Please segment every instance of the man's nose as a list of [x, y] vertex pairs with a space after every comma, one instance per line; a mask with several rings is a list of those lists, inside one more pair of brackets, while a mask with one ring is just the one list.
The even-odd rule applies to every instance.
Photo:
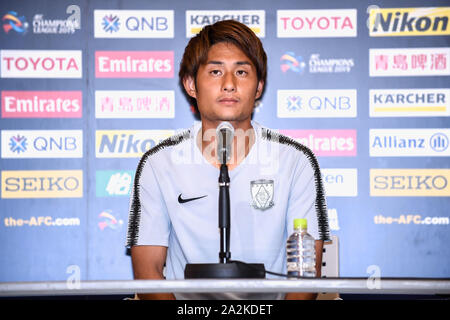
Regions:
[[223, 85], [222, 90], [226, 92], [233, 92], [236, 90], [235, 81], [235, 80], [232, 73], [226, 73], [223, 78]]

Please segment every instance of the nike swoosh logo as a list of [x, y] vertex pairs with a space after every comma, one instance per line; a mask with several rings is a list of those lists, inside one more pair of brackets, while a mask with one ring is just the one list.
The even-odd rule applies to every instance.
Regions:
[[198, 197], [192, 198], [183, 199], [181, 196], [181, 193], [178, 198], [178, 202], [180, 203], [184, 203], [189, 202], [191, 201], [200, 199], [206, 197], [207, 195], [202, 196]]

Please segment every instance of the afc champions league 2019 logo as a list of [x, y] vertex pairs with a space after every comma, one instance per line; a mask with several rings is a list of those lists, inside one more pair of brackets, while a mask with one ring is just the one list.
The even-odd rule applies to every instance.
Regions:
[[281, 66], [280, 66], [283, 73], [287, 72], [289, 70], [293, 71], [293, 72], [301, 74], [304, 70], [306, 66], [306, 64], [301, 56], [296, 56], [294, 52], [287, 52], [281, 56]]
[[10, 11], [2, 17], [3, 27], [4, 32], [8, 34], [11, 30], [13, 30], [20, 34], [25, 35], [28, 29], [29, 25], [24, 16], [19, 17], [17, 12], [13, 11]]

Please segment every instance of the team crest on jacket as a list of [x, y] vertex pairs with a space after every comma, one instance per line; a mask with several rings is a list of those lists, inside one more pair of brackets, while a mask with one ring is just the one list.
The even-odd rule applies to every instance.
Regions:
[[264, 210], [268, 209], [274, 206], [273, 198], [274, 194], [274, 180], [269, 180], [261, 179], [253, 181], [250, 182], [252, 201], [252, 205], [255, 209]]

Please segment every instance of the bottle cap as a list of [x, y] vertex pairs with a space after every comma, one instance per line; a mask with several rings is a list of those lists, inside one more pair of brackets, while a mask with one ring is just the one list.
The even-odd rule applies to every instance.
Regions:
[[294, 229], [300, 228], [301, 229], [307, 229], [307, 219], [294, 219]]

